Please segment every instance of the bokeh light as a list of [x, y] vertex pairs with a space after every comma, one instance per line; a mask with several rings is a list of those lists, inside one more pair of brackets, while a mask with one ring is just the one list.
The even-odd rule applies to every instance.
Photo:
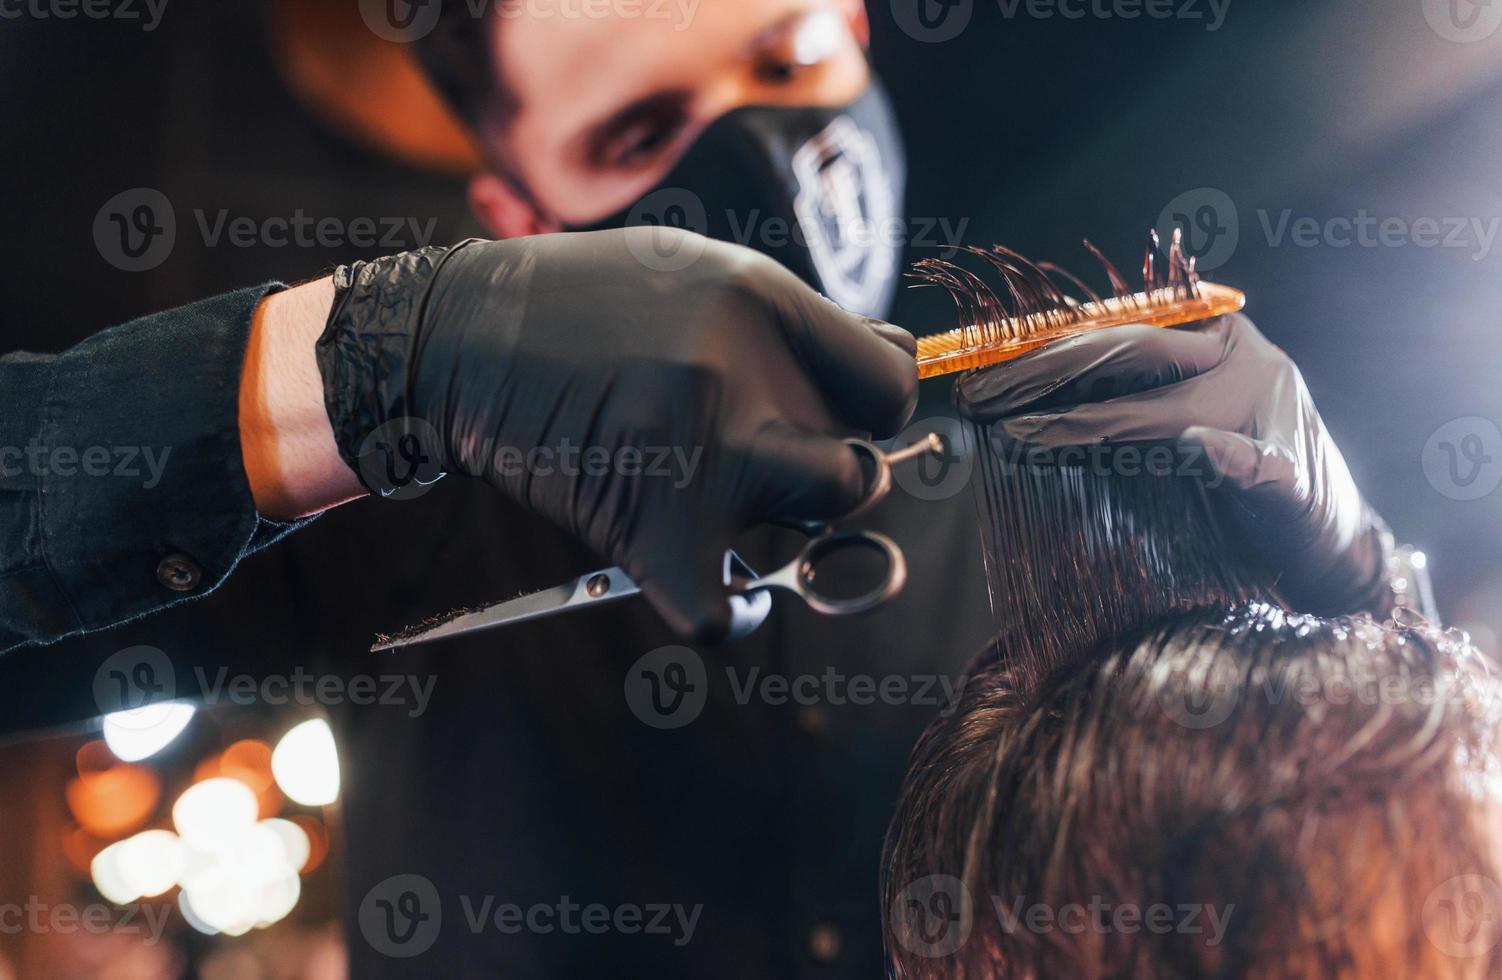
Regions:
[[256, 821], [258, 809], [255, 795], [245, 784], [233, 779], [218, 777], [197, 783], [186, 790], [173, 806], [172, 815], [174, 825], [185, 842], [196, 851], [212, 853], [232, 846], [241, 834]]
[[153, 897], [163, 894], [176, 885], [187, 864], [186, 847], [177, 835], [165, 829], [153, 829], [141, 832], [113, 846], [114, 854], [113, 865], [128, 890], [141, 897]]
[[294, 824], [284, 820], [267, 820], [244, 826], [212, 852], [193, 852], [182, 877], [179, 903], [190, 926], [207, 934], [241, 935], [253, 928], [263, 928], [285, 917], [294, 908], [302, 890], [298, 872], [308, 855], [307, 835]]
[[125, 762], [133, 762], [146, 759], [160, 751], [177, 738], [195, 714], [195, 708], [188, 703], [164, 702], [133, 709], [109, 713], [103, 719], [103, 736], [105, 742], [116, 757]]
[[340, 785], [340, 769], [333, 737], [326, 720], [312, 719], [296, 726], [286, 733], [273, 751], [271, 766], [277, 784], [288, 798], [306, 806], [320, 806], [333, 803], [338, 797]]
[[95, 740], [82, 746], [76, 756], [78, 776], [66, 783], [65, 796], [69, 811], [82, 827], [94, 837], [108, 839], [130, 832], [145, 823], [157, 807], [161, 792], [160, 782], [155, 773], [145, 767], [119, 762], [103, 742]]

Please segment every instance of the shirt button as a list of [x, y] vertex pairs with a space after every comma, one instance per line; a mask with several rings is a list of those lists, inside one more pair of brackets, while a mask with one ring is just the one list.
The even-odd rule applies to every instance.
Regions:
[[822, 923], [811, 929], [808, 935], [808, 946], [810, 954], [815, 960], [822, 962], [831, 962], [841, 954], [843, 941], [842, 934], [838, 927], [829, 923]]
[[202, 577], [201, 569], [192, 559], [180, 553], [174, 553], [162, 559], [157, 566], [156, 575], [159, 582], [168, 589], [179, 592], [189, 592], [197, 587]]

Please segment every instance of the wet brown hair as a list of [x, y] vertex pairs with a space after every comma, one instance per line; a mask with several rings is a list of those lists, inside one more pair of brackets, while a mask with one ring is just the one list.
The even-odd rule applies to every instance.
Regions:
[[[1280, 977], [1477, 977], [1502, 975], [1502, 891], [1484, 789], [1497, 775], [1497, 698], [1485, 658], [1460, 639], [1424, 626], [1296, 616], [1261, 602], [1171, 616], [1133, 634], [1108, 640], [1040, 680], [1023, 678], [993, 651], [979, 661], [956, 710], [935, 721], [915, 748], [887, 839], [883, 883], [887, 946], [894, 975], [901, 978]], [[1157, 930], [1141, 924], [1156, 905], [1169, 907], [1173, 928]], [[1112, 910], [1097, 919], [1090, 903]]]

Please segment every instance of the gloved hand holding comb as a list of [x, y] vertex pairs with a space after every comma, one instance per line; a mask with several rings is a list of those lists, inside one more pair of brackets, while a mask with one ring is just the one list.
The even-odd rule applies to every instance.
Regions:
[[1392, 601], [1385, 565], [1393, 540], [1380, 518], [1364, 502], [1338, 448], [1326, 431], [1296, 365], [1242, 314], [1219, 317], [1188, 328], [1124, 326], [1082, 334], [963, 378], [956, 389], [960, 411], [969, 418], [992, 424], [993, 438], [1020, 447], [1063, 448], [1152, 443], [1176, 445], [1179, 463], [1227, 499], [1231, 522], [1228, 537], [1254, 552], [1277, 578], [1277, 589], [1297, 610], [1328, 615], [1366, 611], [1384, 615]]

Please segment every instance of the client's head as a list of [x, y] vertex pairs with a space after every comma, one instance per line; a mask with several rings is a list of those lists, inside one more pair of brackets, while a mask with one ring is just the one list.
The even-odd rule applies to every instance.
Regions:
[[1175, 617], [1134, 635], [1113, 639], [1030, 686], [998, 661], [980, 664], [956, 710], [935, 721], [915, 750], [888, 838], [883, 887], [889, 952], [898, 978], [1274, 977], [1502, 977], [1502, 810], [1499, 806], [1498, 699], [1483, 658], [1464, 642], [1426, 627], [1381, 627], [1367, 620], [1320, 620], [1257, 604]]

